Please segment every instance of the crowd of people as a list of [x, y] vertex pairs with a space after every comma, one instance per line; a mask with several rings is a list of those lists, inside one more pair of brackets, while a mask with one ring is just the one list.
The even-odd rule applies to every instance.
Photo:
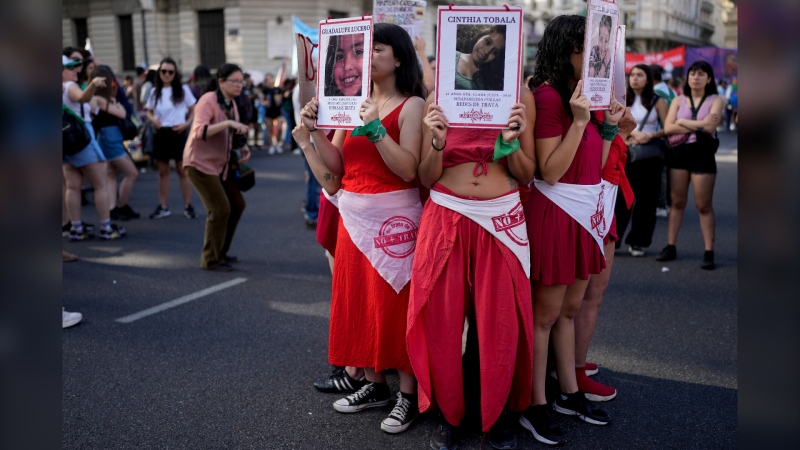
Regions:
[[[516, 449], [515, 425], [529, 431], [541, 444], [558, 445], [567, 441], [553, 412], [602, 427], [612, 420], [599, 403], [615, 399], [618, 391], [591, 378], [600, 368], [587, 358], [616, 250], [624, 235], [631, 254], [639, 257], [652, 244], [664, 169], [668, 174], [669, 223], [666, 246], [656, 259], [664, 262], [677, 258], [676, 243], [691, 183], [706, 247], [701, 268], [714, 269], [714, 214], [712, 201], [716, 170], [717, 129], [728, 101], [719, 94], [711, 66], [702, 60], [690, 66], [678, 93], [662, 82], [660, 71], [639, 64], [630, 71], [625, 105], [613, 99], [607, 111], [591, 111], [581, 77], [585, 39], [585, 16], [567, 15], [553, 18], [542, 35], [536, 63], [502, 129], [450, 128], [446, 111], [436, 104], [431, 74], [436, 60], [420, 58], [420, 48], [399, 25], [374, 24], [369, 94], [358, 110], [364, 125], [352, 130], [325, 130], [316, 127], [318, 100], [299, 105], [293, 79], [278, 86], [270, 73], [258, 87], [237, 65], [223, 64], [213, 75], [203, 66], [194, 70], [190, 85], [184, 85], [176, 61], [165, 57], [154, 73], [142, 70], [128, 82], [132, 107], [109, 68], [101, 65], [80, 76], [90, 61], [66, 48], [61, 63], [65, 105], [101, 131], [82, 152], [64, 158], [66, 232], [77, 241], [92, 232], [80, 219], [80, 188], [85, 175], [95, 188], [101, 238], [112, 239], [126, 234], [109, 216], [114, 207], [130, 219], [129, 191], [107, 185], [128, 170], [124, 164], [106, 164], [119, 158], [122, 141], [110, 127], [130, 113], [139, 113], [153, 129], [152, 152], [159, 167], [159, 204], [151, 218], [168, 217], [169, 161], [174, 160], [183, 194], [193, 185], [208, 212], [201, 261], [203, 269], [229, 271], [238, 259], [227, 252], [246, 203], [228, 174], [232, 154], [244, 163], [250, 155], [248, 133], [270, 147], [298, 145], [310, 177], [306, 212], [330, 261], [332, 285], [328, 359], [335, 371], [313, 384], [318, 390], [344, 395], [331, 405], [342, 414], [391, 405], [380, 427], [386, 433], [402, 433], [423, 413], [434, 410], [439, 418], [428, 443], [432, 449], [457, 449], [460, 427], [470, 404], [465, 398], [466, 377], [478, 378], [480, 426], [493, 449]], [[487, 67], [504, 52], [504, 28], [473, 29], [473, 37], [456, 56], [456, 87], [494, 84]], [[344, 74], [329, 87], [346, 94], [354, 75], [345, 66], [355, 56], [332, 59], [330, 72]], [[397, 370], [400, 391], [392, 393], [386, 379], [387, 368]], [[195, 217], [188, 193], [184, 198], [185, 217]], [[64, 312], [64, 327], [76, 323], [72, 313]], [[550, 377], [557, 386], [555, 394], [546, 388]]]

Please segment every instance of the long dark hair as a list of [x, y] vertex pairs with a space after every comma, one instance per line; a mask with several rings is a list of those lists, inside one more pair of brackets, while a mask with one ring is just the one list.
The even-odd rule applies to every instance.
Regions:
[[[164, 57], [159, 64], [158, 69], [159, 73], [164, 63], [172, 64], [175, 69], [175, 74], [170, 86], [172, 87], [171, 101], [175, 104], [180, 103], [184, 97], [184, 90], [183, 90], [180, 72], [177, 64], [171, 57]], [[164, 84], [159, 74], [157, 75], [155, 85], [155, 99], [154, 106], [161, 98], [161, 92]]]
[[[642, 105], [648, 109], [655, 95], [654, 88], [653, 77], [649, 66], [645, 64], [636, 64], [631, 70], [631, 74], [634, 69], [638, 69], [644, 72], [646, 78], [646, 82], [641, 95], [641, 99]], [[635, 99], [635, 93], [630, 85], [630, 80], [627, 84], [626, 105], [628, 106], [632, 106]]]
[[94, 95], [104, 98], [106, 101], [106, 111], [111, 98], [115, 96], [115, 89], [118, 89], [117, 79], [111, 68], [106, 65], [98, 65], [90, 75], [92, 79], [96, 77], [105, 77], [106, 82], [106, 86], [96, 88]]
[[397, 91], [405, 96], [416, 96], [426, 99], [427, 91], [423, 83], [423, 74], [411, 38], [403, 28], [395, 24], [383, 23], [374, 24], [373, 35], [373, 42], [391, 46], [395, 57], [400, 62], [400, 66], [395, 69], [395, 82]]
[[705, 85], [704, 96], [710, 96], [718, 93], [712, 66], [707, 61], [699, 60], [690, 65], [686, 72], [686, 77], [682, 91], [684, 95], [691, 95], [691, 88], [689, 85], [689, 74], [693, 71], [699, 70], [704, 72], [710, 77], [710, 82]]
[[[584, 43], [586, 18], [578, 15], [563, 15], [555, 18], [547, 25], [539, 45], [537, 58], [534, 70], [533, 85], [538, 87], [547, 81], [560, 95], [564, 109], [570, 118], [574, 118], [569, 103], [572, 93], [569, 84], [576, 74], [570, 58], [574, 51], [584, 52]], [[594, 113], [590, 116], [594, 119]]]

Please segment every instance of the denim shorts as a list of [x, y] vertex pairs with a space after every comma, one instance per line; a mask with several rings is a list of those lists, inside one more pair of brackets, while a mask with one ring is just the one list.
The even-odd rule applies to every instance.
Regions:
[[91, 136], [91, 141], [88, 146], [76, 154], [69, 156], [63, 156], [62, 161], [63, 163], [71, 165], [76, 168], [80, 168], [96, 162], [105, 162], [106, 159], [95, 137], [94, 129], [91, 124], [87, 124], [87, 128]]
[[127, 156], [127, 152], [123, 144], [123, 137], [120, 128], [114, 125], [101, 128], [98, 134], [98, 142], [107, 161], [115, 160]]

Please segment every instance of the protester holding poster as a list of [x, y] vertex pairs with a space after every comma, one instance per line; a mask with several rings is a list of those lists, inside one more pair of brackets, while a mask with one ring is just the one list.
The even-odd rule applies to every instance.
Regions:
[[320, 102], [313, 98], [301, 111], [303, 125], [311, 133], [319, 159], [332, 176], [342, 177], [338, 203], [341, 217], [335, 250], [336, 260], [333, 277], [329, 343], [329, 362], [334, 365], [364, 368], [368, 382], [355, 393], [336, 401], [333, 406], [336, 411], [350, 413], [389, 404], [392, 399], [383, 370], [389, 368], [397, 369], [400, 379], [400, 390], [394, 398], [395, 406], [380, 428], [389, 433], [398, 433], [408, 428], [418, 413], [416, 383], [406, 348], [405, 334], [411, 269], [422, 208], [416, 179], [419, 157], [422, 119], [425, 95], [420, 67], [410, 37], [400, 26], [389, 24], [376, 24], [374, 28], [374, 44], [364, 48], [371, 48], [371, 95], [358, 106], [359, 118], [365, 125], [351, 131], [337, 130], [331, 142], [319, 128]]
[[438, 17], [436, 88], [435, 103], [442, 107], [451, 127], [490, 128], [501, 129], [507, 127], [507, 120], [514, 104], [518, 102], [521, 83], [522, 11], [520, 7], [462, 7], [440, 6]]
[[606, 266], [603, 254], [603, 240], [608, 234], [612, 225], [616, 187], [601, 180], [601, 170], [608, 156], [625, 108], [610, 95], [610, 110], [590, 112], [592, 106], [583, 85], [586, 19], [580, 15], [558, 16], [549, 23], [540, 42], [534, 77], [536, 109], [535, 147], [538, 170], [525, 212], [530, 242], [534, 333], [533, 383], [531, 404], [519, 421], [538, 441], [552, 445], [564, 442], [563, 434], [553, 422], [545, 393], [549, 341], [551, 329], [560, 393], [552, 405], [556, 412], [576, 416], [590, 424], [605, 425], [611, 420], [604, 411], [588, 400], [577, 384], [578, 373], [586, 368], [576, 367], [574, 318], [581, 305], [590, 275], [599, 273]]
[[321, 21], [319, 36], [320, 43], [319, 50], [318, 98], [319, 108], [316, 126], [331, 129], [352, 129], [362, 124], [358, 107], [369, 95], [369, 72], [371, 52], [366, 51], [372, 47], [372, 18], [348, 18], [346, 19]]
[[516, 448], [516, 439], [505, 407], [518, 413], [524, 411], [530, 402], [533, 335], [533, 322], [529, 279], [530, 256], [525, 221], [518, 188], [531, 182], [535, 169], [532, 128], [536, 116], [533, 96], [527, 88], [521, 88], [521, 103], [514, 104], [504, 129], [451, 128], [444, 108], [433, 103], [434, 94], [428, 98], [422, 141], [422, 159], [419, 170], [420, 181], [432, 191], [424, 209], [412, 275], [407, 337], [409, 354], [419, 382], [420, 411], [436, 406], [442, 413], [430, 441], [432, 449], [454, 448], [459, 444], [455, 431], [465, 415], [464, 384], [462, 377], [462, 338], [465, 317], [469, 320], [468, 354], [478, 345], [481, 422], [493, 448]]

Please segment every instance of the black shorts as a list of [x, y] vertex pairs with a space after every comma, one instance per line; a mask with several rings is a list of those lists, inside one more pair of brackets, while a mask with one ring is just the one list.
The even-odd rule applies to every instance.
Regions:
[[683, 144], [677, 147], [671, 148], [667, 151], [666, 163], [668, 168], [675, 169], [686, 170], [694, 174], [717, 174], [717, 167], [715, 157], [715, 151], [704, 146], [697, 142], [687, 144]]
[[184, 148], [187, 140], [187, 132], [179, 133], [173, 130], [169, 127], [163, 127], [155, 131], [153, 139], [153, 158], [159, 161], [182, 160]]

